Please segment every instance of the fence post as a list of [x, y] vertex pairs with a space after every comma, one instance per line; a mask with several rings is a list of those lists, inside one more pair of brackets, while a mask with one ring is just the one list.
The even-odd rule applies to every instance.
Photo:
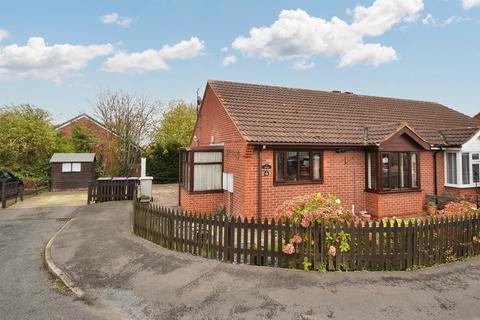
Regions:
[[4, 181], [2, 182], [1, 191], [1, 196], [2, 204], [2, 208], [6, 208], [6, 203], [7, 199], [6, 192], [6, 181]]
[[88, 187], [87, 200], [87, 204], [90, 204], [91, 203], [92, 189], [92, 183], [89, 183]]

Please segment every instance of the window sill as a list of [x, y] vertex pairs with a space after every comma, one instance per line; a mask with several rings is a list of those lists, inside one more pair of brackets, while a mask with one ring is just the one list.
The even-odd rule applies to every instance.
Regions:
[[317, 180], [315, 181], [310, 180], [306, 181], [296, 181], [278, 182], [274, 182], [274, 186], [287, 186], [304, 185], [308, 185], [323, 184], [323, 180]]
[[[476, 188], [477, 186], [474, 184], [462, 185], [450, 184], [446, 184], [443, 186], [450, 188], [466, 189], [471, 188]], [[480, 183], [479, 182], [478, 186], [479, 188], [480, 187]]]
[[212, 194], [218, 193], [222, 193], [225, 191], [222, 189], [213, 190], [199, 191], [190, 191], [185, 188], [182, 186], [181, 185], [181, 189], [188, 194], [193, 194], [191, 195], [198, 194], [207, 194], [214, 193]]
[[369, 190], [367, 189], [363, 191], [370, 193], [384, 194], [388, 194], [405, 193], [411, 193], [422, 192], [423, 190], [419, 188], [417, 189], [405, 189], [387, 190], [378, 191], [374, 190]]

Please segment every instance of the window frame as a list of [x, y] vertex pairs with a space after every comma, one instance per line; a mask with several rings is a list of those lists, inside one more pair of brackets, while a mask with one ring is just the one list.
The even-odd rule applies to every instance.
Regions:
[[[290, 185], [318, 184], [324, 184], [324, 154], [323, 150], [319, 149], [273, 149], [273, 182], [275, 186]], [[299, 153], [309, 153], [309, 179], [300, 180], [300, 170]], [[296, 172], [297, 180], [295, 181], [286, 179], [288, 178], [287, 170], [288, 164], [287, 157], [288, 159], [287, 152], [296, 152]], [[313, 158], [315, 154], [320, 154], [320, 169], [319, 167], [320, 179], [314, 179], [313, 166]], [[284, 180], [277, 180], [277, 154], [281, 154], [283, 158], [283, 172]]]
[[[461, 150], [464, 148], [452, 149], [454, 148], [445, 150], [444, 155], [444, 186], [448, 187], [457, 188], [476, 188], [477, 184], [474, 179], [473, 170], [474, 165], [480, 165], [480, 151], [476, 151], [475, 149]], [[456, 154], [456, 167], [457, 183], [448, 183], [448, 172], [449, 168], [447, 158], [448, 160], [448, 154]], [[469, 183], [464, 185], [463, 177], [463, 154], [468, 154], [468, 165]], [[479, 159], [474, 159], [473, 154], [479, 154]], [[480, 182], [478, 182], [479, 187], [480, 186]]]
[[[181, 187], [185, 190], [190, 193], [200, 194], [205, 193], [216, 193], [223, 192], [223, 184], [221, 184], [220, 189], [205, 190], [197, 191], [194, 190], [194, 177], [195, 165], [217, 165], [221, 164], [222, 168], [221, 171], [223, 175], [224, 169], [224, 156], [225, 156], [223, 148], [206, 148], [184, 148], [180, 149], [179, 164], [179, 182]], [[195, 152], [221, 152], [222, 156], [222, 162], [199, 162], [195, 163]], [[188, 173], [188, 187], [184, 186], [183, 175], [183, 164], [184, 162], [182, 156], [185, 152], [186, 156], [186, 162], [190, 169]]]
[[[82, 166], [81, 162], [72, 162], [71, 165], [71, 172], [77, 172], [75, 173], [82, 172]], [[78, 165], [79, 170], [74, 170], [74, 165]]]
[[[365, 191], [379, 193], [391, 193], [412, 192], [421, 191], [420, 151], [396, 151], [374, 150], [367, 150], [365, 153]], [[376, 188], [370, 188], [368, 185], [369, 176], [368, 163], [368, 154], [371, 154], [371, 160], [376, 159]], [[408, 187], [400, 187], [401, 185], [400, 154], [404, 153], [407, 157]], [[392, 155], [396, 156], [398, 160], [398, 173], [397, 178], [399, 188], [391, 188], [392, 184], [392, 174], [391, 176], [392, 168]], [[384, 187], [383, 166], [383, 156], [388, 155], [388, 187]], [[412, 186], [413, 179], [412, 178], [413, 174], [412, 165], [412, 154], [416, 154], [416, 164], [417, 186]]]
[[[64, 162], [60, 163], [62, 164], [61, 172], [64, 173], [71, 173], [72, 171], [72, 163], [70, 162]], [[65, 170], [64, 167], [65, 165], [69, 165], [69, 170]]]
[[[62, 167], [61, 168], [61, 173], [77, 173], [82, 172], [82, 162], [61, 162]], [[74, 164], [77, 165], [79, 165], [80, 170], [73, 170], [74, 166]], [[65, 165], [68, 164], [70, 169], [67, 171], [64, 170], [64, 165]]]

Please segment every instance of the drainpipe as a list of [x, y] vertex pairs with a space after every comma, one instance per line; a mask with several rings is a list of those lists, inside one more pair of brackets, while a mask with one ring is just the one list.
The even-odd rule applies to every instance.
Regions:
[[433, 152], [433, 171], [434, 177], [433, 175], [434, 181], [434, 190], [435, 200], [435, 204], [438, 205], [438, 187], [437, 168], [437, 159], [436, 157], [439, 152], [443, 150], [442, 149], [440, 146], [440, 149]]
[[262, 169], [261, 156], [262, 148], [261, 146], [258, 150], [258, 174], [257, 193], [257, 219], [260, 219], [261, 215], [262, 207]]

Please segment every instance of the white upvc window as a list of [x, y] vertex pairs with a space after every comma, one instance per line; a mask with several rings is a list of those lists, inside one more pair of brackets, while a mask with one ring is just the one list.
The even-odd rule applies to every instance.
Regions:
[[460, 188], [468, 188], [475, 187], [480, 181], [479, 174], [480, 176], [480, 151], [475, 151], [465, 152], [461, 150], [449, 150], [445, 152], [445, 186]]

